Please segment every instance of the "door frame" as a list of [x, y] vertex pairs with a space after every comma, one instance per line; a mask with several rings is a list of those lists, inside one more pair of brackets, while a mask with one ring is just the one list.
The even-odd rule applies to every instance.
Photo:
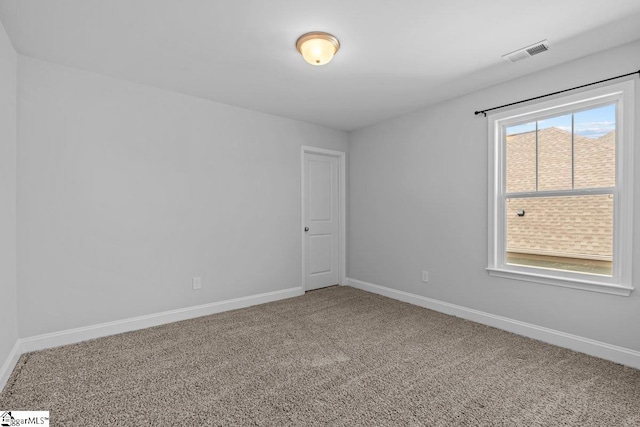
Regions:
[[338, 158], [338, 207], [339, 217], [338, 238], [339, 244], [338, 265], [339, 271], [338, 273], [339, 285], [346, 285], [346, 152], [332, 150], [316, 147], [301, 145], [301, 220], [300, 229], [301, 235], [302, 285], [303, 291], [306, 291], [306, 265], [305, 234], [304, 230], [306, 213], [305, 208], [306, 185], [305, 178], [305, 154], [318, 154]]

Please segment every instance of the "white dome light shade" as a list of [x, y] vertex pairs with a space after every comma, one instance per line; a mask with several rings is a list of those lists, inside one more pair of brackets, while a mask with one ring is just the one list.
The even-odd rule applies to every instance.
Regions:
[[333, 35], [322, 32], [311, 32], [303, 35], [299, 38], [296, 44], [297, 48], [307, 63], [317, 66], [324, 65], [331, 61], [334, 55], [338, 50], [340, 46], [339, 41]]

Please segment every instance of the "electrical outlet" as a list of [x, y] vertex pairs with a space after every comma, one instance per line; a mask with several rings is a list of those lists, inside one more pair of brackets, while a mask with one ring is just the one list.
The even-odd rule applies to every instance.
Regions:
[[427, 283], [429, 282], [429, 272], [427, 271], [422, 271], [422, 282]]
[[193, 290], [197, 290], [202, 288], [202, 281], [201, 277], [193, 277], [192, 280], [192, 284]]

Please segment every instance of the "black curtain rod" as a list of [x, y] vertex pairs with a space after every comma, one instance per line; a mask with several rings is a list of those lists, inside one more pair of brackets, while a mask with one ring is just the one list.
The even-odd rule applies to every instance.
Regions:
[[638, 71], [621, 75], [587, 84], [582, 85], [568, 89], [563, 90], [539, 96], [503, 105], [483, 110], [475, 111], [475, 115], [483, 114], [486, 118], [487, 112], [498, 109], [527, 102], [530, 101], [570, 91], [605, 82], [625, 77], [631, 76], [637, 74], [638, 74], [640, 78], [640, 69]]

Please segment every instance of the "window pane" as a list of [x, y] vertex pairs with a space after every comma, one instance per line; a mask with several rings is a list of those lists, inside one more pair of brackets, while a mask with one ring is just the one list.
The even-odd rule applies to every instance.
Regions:
[[[524, 198], [515, 198], [507, 199], [506, 207], [507, 227], [507, 264], [513, 264], [612, 276], [613, 234], [613, 195], [600, 195]], [[517, 214], [523, 212], [523, 217]]]
[[513, 192], [527, 192], [536, 190], [536, 139], [535, 135], [536, 123], [532, 122], [522, 125], [514, 126], [506, 128], [506, 191], [510, 193]]
[[616, 105], [610, 105], [580, 112], [574, 115], [574, 188], [598, 188], [615, 186], [615, 155], [616, 123]]
[[563, 190], [570, 190], [573, 188], [572, 179], [572, 116], [571, 114], [538, 121], [538, 191]]

